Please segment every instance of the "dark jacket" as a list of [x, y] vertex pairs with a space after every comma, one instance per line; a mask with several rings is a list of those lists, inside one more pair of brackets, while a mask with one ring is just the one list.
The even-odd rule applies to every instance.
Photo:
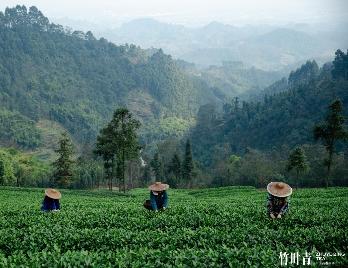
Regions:
[[154, 195], [152, 191], [150, 193], [150, 200], [151, 206], [153, 210], [157, 210], [163, 208], [163, 207], [167, 208], [168, 206], [168, 196], [166, 192], [166, 191], [161, 192], [160, 191], [158, 195]]
[[288, 212], [289, 208], [290, 199], [289, 197], [285, 197], [283, 198], [274, 196], [270, 194], [268, 194], [267, 199], [267, 208], [268, 214], [274, 213], [272, 214], [277, 214], [282, 213], [280, 214], [285, 214]]
[[60, 205], [59, 200], [53, 199], [47, 196], [45, 196], [44, 200], [43, 200], [41, 209], [42, 211], [46, 211], [59, 210], [60, 209]]

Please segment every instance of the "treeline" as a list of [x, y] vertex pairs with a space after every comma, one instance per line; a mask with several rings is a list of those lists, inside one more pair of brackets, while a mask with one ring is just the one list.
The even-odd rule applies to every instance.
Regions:
[[6, 149], [0, 149], [0, 185], [27, 186], [42, 186], [47, 185], [47, 179], [50, 175], [51, 169], [48, 163], [41, 161], [34, 156], [28, 153], [24, 153], [12, 148]]
[[[106, 187], [113, 188], [116, 184], [121, 189], [143, 186], [155, 179], [168, 182], [174, 187], [193, 187], [235, 185], [246, 185], [263, 186], [270, 180], [285, 180], [300, 186], [319, 186], [329, 185], [348, 185], [347, 159], [348, 149], [344, 138], [337, 138], [332, 146], [329, 125], [330, 106], [337, 98], [342, 102], [342, 111], [337, 112], [337, 122], [344, 120], [348, 113], [348, 54], [338, 50], [334, 61], [319, 68], [315, 61], [309, 61], [300, 68], [263, 91], [263, 100], [245, 101], [235, 98], [219, 108], [219, 102], [224, 99], [224, 94], [210, 88], [201, 80], [190, 80], [176, 65], [174, 61], [160, 50], [150, 53], [132, 45], [116, 46], [104, 39], [96, 40], [91, 33], [74, 32], [53, 24], [35, 7], [18, 6], [0, 13], [0, 145], [33, 149], [40, 145], [42, 135], [35, 125], [38, 120], [47, 119], [58, 122], [85, 148], [81, 156], [70, 142], [70, 138], [63, 136], [57, 149], [57, 160], [52, 164], [43, 162], [31, 154], [9, 149], [1, 149], [0, 184], [24, 186], [46, 186], [56, 184], [64, 187], [85, 188]], [[127, 107], [127, 114], [133, 116], [139, 127], [119, 129], [119, 121], [110, 116], [116, 107]], [[193, 118], [198, 109], [196, 123], [186, 137], [181, 137], [194, 122]], [[117, 137], [131, 138], [133, 142], [126, 145]], [[218, 101], [214, 104], [201, 105], [209, 100]], [[320, 128], [314, 133], [314, 127], [321, 122]], [[61, 146], [64, 139], [67, 147]]]
[[[135, 187], [142, 187], [155, 180], [165, 181], [173, 187], [197, 187], [239, 185], [251, 185], [263, 188], [270, 180], [281, 180], [300, 187], [336, 186], [348, 186], [347, 132], [346, 119], [347, 112], [348, 66], [348, 55], [338, 50], [333, 64], [318, 69], [315, 62], [309, 62], [291, 74], [291, 82], [287, 90], [271, 95], [266, 95], [263, 102], [243, 102], [241, 105], [236, 97], [232, 103], [225, 104], [222, 114], [217, 113], [214, 105], [202, 106], [197, 117], [197, 123], [188, 139], [182, 140], [174, 138], [159, 142], [153, 155], [142, 151], [147, 146], [140, 141], [138, 134], [141, 123], [126, 109], [117, 109], [112, 119], [100, 132], [96, 141], [95, 151], [76, 157], [70, 137], [63, 135], [57, 148], [58, 158], [53, 164], [45, 169], [44, 175], [28, 175], [26, 182], [21, 174], [36, 174], [25, 168], [18, 169], [20, 161], [7, 153], [2, 155], [2, 176], [1, 183], [15, 185], [58, 185], [62, 187], [85, 188], [107, 187], [112, 190], [115, 185], [120, 189], [124, 190]], [[34, 158], [30, 158], [34, 167], [40, 166]], [[41, 179], [45, 175], [47, 180]]]
[[4, 149], [0, 151], [0, 185], [25, 186], [71, 188], [108, 188], [113, 191], [114, 187], [124, 191], [136, 187], [144, 187], [154, 181], [165, 181], [173, 187], [192, 187], [196, 185], [194, 180], [198, 174], [193, 161], [190, 140], [186, 141], [185, 150], [182, 156], [177, 152], [180, 148], [176, 147], [174, 156], [168, 162], [163, 158], [166, 142], [159, 146], [157, 151], [151, 160], [143, 159], [141, 153], [145, 146], [139, 142], [138, 130], [141, 124], [127, 108], [120, 108], [115, 111], [112, 119], [105, 127], [101, 129], [96, 141], [95, 149], [83, 155], [77, 154], [76, 148], [67, 132], [63, 132], [56, 146], [56, 159], [51, 163], [40, 160], [32, 154], [20, 152], [15, 149]]
[[169, 141], [165, 142], [158, 146], [158, 150], [154, 155], [153, 159], [150, 160], [149, 166], [145, 167], [144, 176], [144, 182], [149, 183], [152, 179], [151, 172], [152, 172], [156, 181], [165, 181], [170, 184], [174, 188], [180, 188], [191, 187], [195, 185], [196, 170], [193, 159], [190, 140], [187, 140], [183, 152], [176, 146], [179, 144], [174, 144]]
[[323, 121], [329, 112], [328, 108], [336, 99], [340, 99], [342, 103], [342, 119], [348, 115], [348, 55], [338, 49], [334, 61], [319, 68], [315, 61], [309, 61], [296, 71], [292, 72], [287, 80], [276, 83], [264, 97], [263, 101], [241, 102], [237, 97], [223, 106], [223, 112], [219, 113], [216, 106], [209, 104], [201, 107], [197, 116], [197, 124], [192, 130], [190, 137], [193, 142], [193, 154], [200, 164], [203, 171], [209, 174], [212, 185], [251, 184], [256, 186], [265, 185], [266, 181], [279, 179], [294, 180], [294, 174], [287, 171], [286, 166], [290, 153], [297, 147], [301, 147], [307, 155], [309, 167], [308, 172], [301, 174], [299, 184], [303, 186], [321, 186], [326, 184], [325, 179], [329, 152], [336, 162], [333, 167], [331, 185], [348, 185], [347, 160], [347, 144], [344, 138], [337, 140], [331, 153], [324, 149], [331, 146], [324, 142], [323, 146], [316, 142], [313, 130], [318, 123]]

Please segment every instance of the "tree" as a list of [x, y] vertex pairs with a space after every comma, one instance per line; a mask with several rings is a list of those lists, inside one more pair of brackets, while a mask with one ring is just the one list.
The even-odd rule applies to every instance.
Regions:
[[333, 62], [334, 67], [332, 71], [332, 75], [334, 79], [337, 79], [342, 78], [346, 80], [348, 80], [348, 50], [346, 54], [340, 50], [337, 50], [335, 53], [335, 58]]
[[181, 166], [181, 161], [178, 155], [178, 154], [175, 153], [168, 167], [168, 172], [173, 174], [175, 179], [175, 182], [176, 184], [180, 182], [181, 177], [182, 173]]
[[299, 176], [300, 173], [302, 172], [306, 172], [309, 168], [306, 158], [304, 150], [300, 147], [296, 147], [290, 154], [288, 159], [287, 168], [286, 166], [287, 171], [290, 171], [294, 169], [296, 170], [296, 188], [298, 188]]
[[0, 185], [3, 185], [5, 182], [5, 164], [4, 160], [0, 158]]
[[162, 167], [162, 163], [160, 159], [159, 158], [159, 154], [160, 153], [156, 152], [153, 159], [151, 160], [150, 164], [154, 173], [155, 173], [155, 177], [156, 181], [161, 181], [163, 176]]
[[190, 141], [189, 138], [186, 142], [184, 160], [183, 159], [182, 170], [182, 174], [183, 178], [186, 182], [190, 184], [192, 182], [194, 165], [193, 166], [193, 161], [191, 147]]
[[108, 123], [110, 124], [106, 127], [100, 130], [100, 133], [98, 137], [97, 136], [97, 141], [96, 148], [94, 152], [96, 154], [102, 156], [103, 160], [103, 164], [107, 181], [108, 181], [109, 190], [112, 190], [113, 185], [114, 165], [115, 167], [116, 158], [115, 154], [116, 154], [113, 147], [113, 138], [112, 126], [109, 125], [112, 123]]
[[140, 126], [140, 122], [132, 117], [134, 116], [125, 108], [119, 108], [114, 112], [113, 117], [106, 127], [101, 130], [99, 136], [97, 137], [97, 141], [95, 153], [103, 157], [104, 165], [109, 181], [109, 189], [112, 190], [112, 179], [115, 173], [119, 180], [119, 190], [123, 189], [124, 192], [126, 188], [125, 181], [125, 169], [126, 161], [136, 158], [138, 156], [140, 148], [137, 135], [137, 130]]
[[333, 159], [333, 155], [335, 151], [335, 143], [340, 140], [346, 141], [348, 137], [348, 133], [344, 126], [344, 122], [345, 120], [342, 114], [342, 104], [340, 100], [334, 100], [329, 107], [329, 112], [327, 116], [325, 121], [319, 124], [314, 127], [314, 136], [315, 140], [322, 140], [323, 144], [328, 152], [328, 158], [323, 162], [327, 168], [326, 185], [327, 188], [329, 186], [330, 174]]
[[72, 158], [74, 152], [74, 148], [72, 143], [67, 133], [68, 132], [63, 132], [59, 141], [59, 148], [54, 152], [58, 153], [58, 159], [53, 163], [54, 171], [54, 184], [60, 187], [67, 187], [71, 182], [73, 174], [73, 169], [74, 161]]
[[147, 165], [144, 167], [144, 171], [143, 174], [141, 178], [141, 182], [142, 186], [147, 185], [147, 184], [151, 179], [151, 172], [150, 167], [151, 166]]

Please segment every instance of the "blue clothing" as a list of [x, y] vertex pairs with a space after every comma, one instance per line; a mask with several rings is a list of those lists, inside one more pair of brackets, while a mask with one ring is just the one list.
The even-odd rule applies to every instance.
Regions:
[[152, 191], [150, 193], [150, 201], [152, 209], [153, 210], [157, 210], [163, 208], [163, 207], [167, 208], [168, 206], [168, 196], [166, 192], [167, 191], [159, 192], [158, 195], [154, 195]]
[[272, 214], [270, 213], [276, 214], [274, 215], [280, 214], [284, 215], [285, 214], [289, 211], [290, 203], [290, 198], [284, 197], [277, 197], [270, 194], [268, 194], [267, 199], [267, 208], [268, 214]]
[[59, 200], [50, 198], [47, 196], [45, 196], [45, 197], [42, 204], [41, 210], [48, 212], [46, 211], [58, 210], [60, 209], [60, 205]]

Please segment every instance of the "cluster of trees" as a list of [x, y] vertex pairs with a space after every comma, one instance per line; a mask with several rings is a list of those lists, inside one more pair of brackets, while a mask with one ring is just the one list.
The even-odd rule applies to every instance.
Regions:
[[[113, 189], [113, 182], [117, 181], [120, 191], [130, 187], [144, 186], [152, 180], [166, 181], [174, 187], [184, 187], [242, 185], [265, 186], [269, 180], [286, 180], [297, 186], [314, 186], [347, 185], [348, 164], [346, 143], [348, 136], [345, 124], [347, 101], [347, 76], [348, 65], [346, 54], [338, 51], [331, 69], [322, 68], [316, 76], [309, 75], [309, 80], [305, 84], [304, 79], [306, 70], [312, 73], [314, 62], [310, 62], [292, 75], [297, 74], [301, 81], [297, 87], [294, 80], [289, 89], [264, 98], [264, 103], [243, 102], [241, 106], [237, 97], [232, 103], [224, 105], [223, 114], [219, 116], [214, 105], [206, 105], [200, 108], [197, 118], [197, 124], [185, 144], [178, 137], [158, 143], [158, 149], [152, 156], [144, 154], [147, 163], [143, 164], [139, 156], [145, 145], [140, 146], [138, 134], [140, 123], [126, 108], [116, 109], [111, 121], [101, 130], [97, 140], [94, 154], [81, 156], [75, 159], [73, 146], [67, 134], [62, 135], [57, 152], [59, 156], [53, 164], [53, 168], [46, 168], [42, 174], [53, 179], [40, 182], [41, 174], [30, 182], [31, 170], [23, 165], [33, 162], [15, 160], [4, 153], [0, 167], [2, 184], [26, 185], [25, 176], [29, 185], [41, 185], [53, 183], [62, 187], [91, 188], [108, 185], [109, 189]], [[330, 95], [336, 98], [340, 97], [329, 104], [323, 111], [318, 109], [328, 101]], [[267, 133], [268, 145], [263, 139]], [[190, 139], [194, 144], [192, 153]], [[180, 157], [183, 148], [184, 156]], [[313, 111], [313, 103], [317, 105]], [[297, 134], [288, 136], [291, 132]]]
[[[348, 81], [347, 77], [348, 65], [347, 54], [338, 50], [332, 64], [325, 64], [320, 70], [314, 61], [309, 61], [296, 71], [291, 73], [284, 89], [284, 79], [273, 86], [271, 94], [265, 94], [263, 101], [240, 101], [237, 97], [223, 106], [223, 112], [219, 113], [215, 105], [210, 104], [200, 107], [197, 118], [197, 123], [190, 136], [194, 146], [193, 154], [206, 172], [210, 174], [212, 184], [252, 183], [248, 178], [253, 178], [258, 181], [253, 183], [257, 187], [264, 184], [263, 180], [273, 178], [286, 178], [291, 175], [291, 170], [298, 170], [300, 184], [314, 186], [334, 184], [339, 185], [348, 185], [348, 180], [345, 165], [347, 165], [347, 145], [345, 135], [344, 120], [348, 110]], [[320, 165], [308, 156], [310, 172], [305, 173], [306, 165], [296, 168], [286, 167], [285, 163], [293, 148], [297, 154], [296, 147], [305, 147], [310, 151], [314, 149], [318, 151], [318, 155], [310, 155], [316, 159], [320, 157]], [[254, 161], [260, 164], [260, 170], [256, 172], [265, 176], [257, 176], [254, 169], [249, 171], [245, 168], [248, 164], [247, 160]], [[239, 174], [232, 176], [229, 172], [231, 165], [229, 160], [232, 154], [241, 158], [236, 162], [233, 156], [233, 169]], [[325, 122], [317, 126], [318, 122], [323, 121], [328, 106], [330, 111]], [[323, 147], [316, 144], [316, 140], [322, 140]], [[332, 170], [333, 159], [339, 162]], [[294, 158], [301, 156], [294, 154]], [[267, 171], [261, 168], [268, 167]], [[235, 181], [230, 182], [233, 176]], [[327, 152], [321, 149], [326, 148]], [[329, 180], [331, 174], [332, 180]]]
[[[102, 39], [96, 40], [91, 33], [74, 32], [52, 23], [35, 7], [18, 6], [0, 13], [0, 145], [17, 146], [27, 149], [37, 148], [41, 142], [41, 134], [35, 123], [42, 118], [58, 122], [70, 133], [62, 135], [57, 151], [58, 157], [51, 167], [32, 155], [9, 149], [0, 150], [0, 184], [20, 185], [44, 185], [55, 184], [61, 187], [92, 188], [107, 185], [111, 190], [116, 180], [120, 189], [145, 185], [152, 179], [167, 181], [174, 187], [190, 187], [240, 184], [262, 186], [271, 179], [288, 179], [299, 186], [347, 185], [347, 148], [344, 120], [348, 110], [348, 54], [338, 50], [334, 61], [319, 68], [315, 61], [309, 61], [296, 71], [290, 73], [289, 77], [276, 82], [264, 91], [262, 100], [245, 101], [235, 98], [219, 107], [226, 94], [222, 91], [209, 87], [204, 79], [188, 77], [171, 58], [160, 50], [149, 52], [131, 45], [117, 46]], [[78, 156], [69, 136], [82, 147], [87, 148], [83, 155]], [[192, 118], [197, 111], [196, 124], [183, 139], [186, 129], [192, 126]], [[130, 109], [117, 109], [111, 119], [110, 110], [124, 105]], [[325, 121], [318, 125], [323, 119], [330, 104], [330, 109]], [[211, 100], [217, 104], [200, 105]], [[141, 149], [146, 163], [139, 158]], [[158, 143], [155, 151], [153, 142]]]
[[192, 187], [194, 182], [193, 180], [196, 174], [192, 154], [190, 141], [186, 140], [185, 151], [182, 162], [177, 152], [173, 156], [170, 162], [165, 162], [164, 158], [161, 157], [159, 151], [155, 153], [150, 163], [142, 163], [140, 159], [140, 153], [142, 148], [139, 143], [137, 132], [140, 126], [140, 122], [132, 117], [134, 116], [125, 108], [120, 108], [115, 111], [112, 120], [100, 132], [97, 138], [96, 147], [93, 155], [100, 159], [84, 158], [80, 158], [76, 161], [73, 160], [74, 148], [67, 134], [63, 133], [59, 143], [59, 147], [56, 151], [59, 157], [53, 164], [54, 168], [53, 177], [54, 184], [63, 187], [83, 187], [92, 188], [101, 186], [106, 183], [111, 191], [113, 188], [114, 182], [118, 182], [118, 188], [124, 191], [129, 187], [140, 186], [144, 186], [154, 180], [159, 181], [165, 181], [173, 187]]
[[[192, 153], [190, 140], [186, 140], [185, 149], [184, 154], [182, 158], [180, 157], [179, 148], [175, 148], [175, 152], [170, 152], [166, 151], [166, 143], [162, 145], [156, 153], [151, 161], [149, 166], [144, 174], [144, 182], [149, 182], [151, 178], [151, 169], [154, 174], [156, 181], [162, 181], [164, 180], [168, 183], [173, 187], [192, 187], [194, 182], [194, 178], [196, 174], [195, 169]], [[172, 154], [170, 158], [170, 154]]]
[[6, 149], [0, 149], [0, 185], [14, 185], [19, 187], [22, 186], [43, 186], [48, 185], [47, 177], [50, 177], [51, 171], [52, 170], [49, 164], [45, 162], [41, 161], [34, 156], [29, 153], [24, 153], [12, 148]]
[[[232, 155], [225, 160], [220, 160], [217, 164], [213, 166], [209, 176], [206, 180], [206, 184], [212, 187], [234, 185], [251, 185], [257, 187], [265, 187], [269, 181], [285, 181], [292, 185], [299, 187], [326, 187], [327, 169], [324, 163], [327, 157], [327, 153], [324, 146], [316, 144], [304, 144], [291, 150], [286, 144], [277, 150], [262, 151], [249, 148], [243, 156], [236, 155]], [[334, 159], [330, 174], [329, 186], [347, 186], [348, 162], [347, 157], [341, 152], [334, 154]], [[303, 153], [302, 155], [297, 155], [300, 148]]]
[[115, 112], [112, 119], [107, 126], [100, 131], [99, 137], [98, 135], [95, 153], [98, 155], [102, 156], [104, 163], [104, 167], [109, 184], [109, 189], [112, 190], [114, 178], [116, 176], [119, 182], [119, 189], [123, 189], [125, 192], [126, 186], [125, 176], [126, 170], [126, 162], [139, 157], [140, 147], [136, 131], [140, 126], [140, 122], [133, 118], [132, 114], [125, 108], [118, 108]]

